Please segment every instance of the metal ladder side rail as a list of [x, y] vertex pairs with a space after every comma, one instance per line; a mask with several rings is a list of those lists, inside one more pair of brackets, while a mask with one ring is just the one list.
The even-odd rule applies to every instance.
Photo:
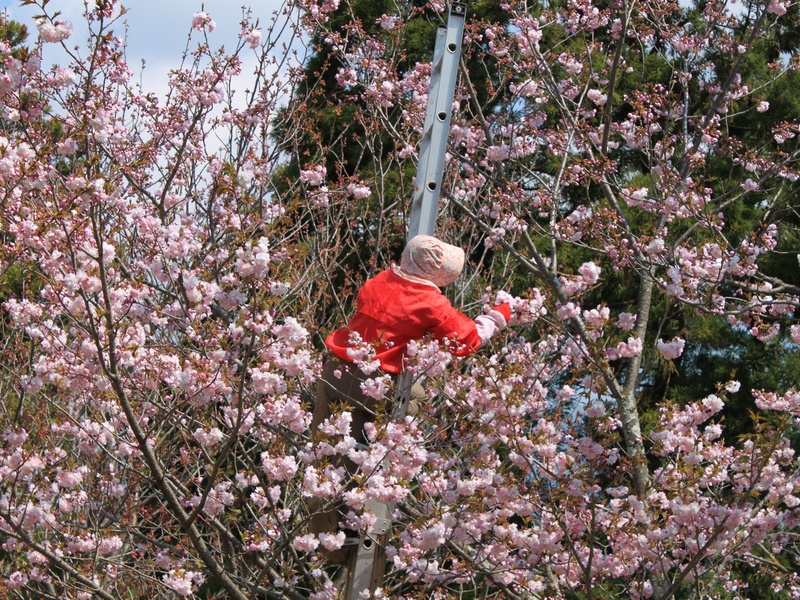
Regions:
[[441, 182], [429, 181], [428, 173], [435, 173], [431, 158], [433, 152], [440, 152], [439, 143], [432, 143], [442, 72], [442, 65], [447, 38], [447, 28], [443, 26], [438, 26], [436, 33], [435, 45], [426, 106], [426, 111], [420, 146], [408, 231], [408, 240], [419, 234], [432, 234], [435, 227], [435, 211], [431, 221], [430, 215], [431, 195], [429, 186], [438, 188]]
[[454, 96], [462, 43], [467, 3], [455, 1], [451, 5], [446, 28], [438, 28], [426, 112], [426, 116], [421, 143], [414, 194], [409, 222], [408, 240], [419, 234], [434, 235], [448, 137], [451, 121]]
[[[368, 590], [371, 599], [375, 591], [382, 583], [386, 562], [385, 550], [391, 533], [393, 503], [383, 503], [368, 498], [364, 510], [374, 515], [375, 521], [369, 532], [361, 534], [358, 546], [351, 559], [343, 596], [347, 600], [355, 600], [362, 591]], [[410, 400], [410, 390], [413, 382], [411, 373], [406, 371], [397, 378], [395, 393], [395, 409], [392, 414], [393, 421], [405, 418]], [[381, 468], [389, 467], [385, 459]]]
[[[467, 7], [465, 2], [456, 1], [451, 4], [446, 28], [438, 27], [437, 32], [424, 126], [420, 149], [415, 190], [409, 222], [408, 240], [420, 234], [430, 235], [434, 234], [449, 131]], [[362, 592], [369, 591], [369, 598], [373, 598], [375, 590], [382, 584], [385, 568], [385, 548], [391, 533], [391, 516], [394, 506], [372, 500], [366, 503], [365, 509], [377, 518], [369, 532], [361, 533], [358, 546], [349, 564], [343, 596], [343, 600], [360, 600]], [[412, 380], [410, 372], [405, 372], [398, 377], [396, 387], [396, 408], [391, 418], [398, 420], [405, 417], [410, 397]]]

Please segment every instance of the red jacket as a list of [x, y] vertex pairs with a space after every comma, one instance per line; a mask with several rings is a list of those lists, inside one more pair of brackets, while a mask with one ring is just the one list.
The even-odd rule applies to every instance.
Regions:
[[402, 278], [390, 270], [386, 270], [366, 282], [359, 292], [357, 298], [357, 312], [346, 327], [335, 330], [325, 340], [327, 347], [341, 359], [352, 362], [347, 354], [349, 333], [357, 332], [366, 343], [375, 344], [376, 359], [380, 360], [382, 370], [391, 373], [402, 372], [406, 346], [412, 340], [419, 340], [429, 333], [439, 340], [446, 338], [457, 341], [458, 348], [452, 353], [459, 356], [466, 355], [480, 348], [481, 340], [474, 320], [456, 310], [438, 288]]

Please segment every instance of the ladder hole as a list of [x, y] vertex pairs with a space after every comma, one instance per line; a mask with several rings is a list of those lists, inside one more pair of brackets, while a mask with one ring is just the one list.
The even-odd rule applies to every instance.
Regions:
[[445, 121], [447, 116], [446, 112], [442, 111], [438, 113], [437, 117], [439, 121], [443, 122]]
[[365, 538], [363, 542], [363, 547], [368, 550], [372, 548], [373, 544], [373, 540], [369, 538]]
[[432, 182], [428, 182], [427, 187], [430, 191], [435, 191], [437, 186], [435, 182], [431, 181]]
[[454, 53], [456, 50], [457, 46], [454, 42], [450, 42], [447, 47], [449, 51], [449, 52]]

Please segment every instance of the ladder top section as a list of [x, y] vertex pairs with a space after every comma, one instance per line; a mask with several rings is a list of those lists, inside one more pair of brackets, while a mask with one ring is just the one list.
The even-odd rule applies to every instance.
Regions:
[[452, 15], [462, 16], [462, 17], [466, 15], [467, 6], [467, 2], [453, 2], [451, 6], [450, 13]]

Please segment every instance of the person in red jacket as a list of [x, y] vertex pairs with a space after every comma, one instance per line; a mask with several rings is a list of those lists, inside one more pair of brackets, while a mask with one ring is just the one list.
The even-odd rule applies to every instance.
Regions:
[[[463, 356], [475, 351], [499, 331], [505, 328], [510, 318], [509, 304], [496, 306], [486, 314], [473, 319], [456, 310], [439, 289], [454, 282], [463, 270], [465, 256], [463, 250], [431, 236], [417, 235], [409, 241], [402, 254], [400, 263], [368, 280], [358, 292], [356, 313], [345, 327], [335, 330], [327, 336], [325, 343], [331, 354], [324, 362], [322, 375], [317, 390], [311, 426], [312, 437], [317, 433], [320, 425], [332, 415], [333, 408], [338, 404], [351, 412], [351, 434], [359, 443], [367, 443], [363, 425], [374, 420], [379, 401], [363, 392], [365, 380], [387, 374], [394, 379], [404, 370], [407, 345], [428, 335], [440, 341], [447, 340], [449, 349], [454, 355]], [[310, 522], [310, 531], [315, 534], [332, 532], [337, 529], [340, 515], [337, 509], [324, 510], [315, 505], [317, 511]], [[411, 386], [407, 415], [414, 416], [429, 396], [417, 382]], [[372, 348], [371, 364], [378, 360], [380, 372], [367, 374], [355, 363], [361, 356], [365, 344]], [[327, 553], [329, 562], [336, 563], [345, 560], [346, 552]], [[342, 460], [349, 473], [354, 472], [355, 466], [346, 457]], [[363, 343], [360, 347], [351, 343], [356, 337]]]
[[[312, 426], [314, 432], [331, 413], [331, 405], [338, 402], [350, 406], [353, 414], [352, 431], [358, 441], [363, 441], [363, 425], [372, 419], [377, 401], [362, 392], [362, 382], [381, 373], [367, 375], [353, 363], [359, 349], [351, 344], [355, 334], [365, 344], [372, 346], [374, 352], [373, 361], [379, 361], [381, 371], [396, 376], [405, 368], [405, 355], [408, 343], [430, 335], [440, 341], [447, 340], [451, 352], [458, 357], [475, 351], [496, 333], [505, 328], [510, 317], [509, 304], [496, 306], [486, 314], [473, 319], [456, 310], [439, 288], [453, 283], [463, 270], [465, 255], [462, 249], [427, 235], [417, 235], [409, 241], [401, 256], [400, 265], [395, 265], [365, 282], [357, 296], [357, 310], [347, 326], [336, 330], [327, 336], [325, 343], [333, 356], [325, 362], [315, 404]], [[412, 387], [408, 414], [413, 416], [427, 397], [422, 387], [415, 383]]]

